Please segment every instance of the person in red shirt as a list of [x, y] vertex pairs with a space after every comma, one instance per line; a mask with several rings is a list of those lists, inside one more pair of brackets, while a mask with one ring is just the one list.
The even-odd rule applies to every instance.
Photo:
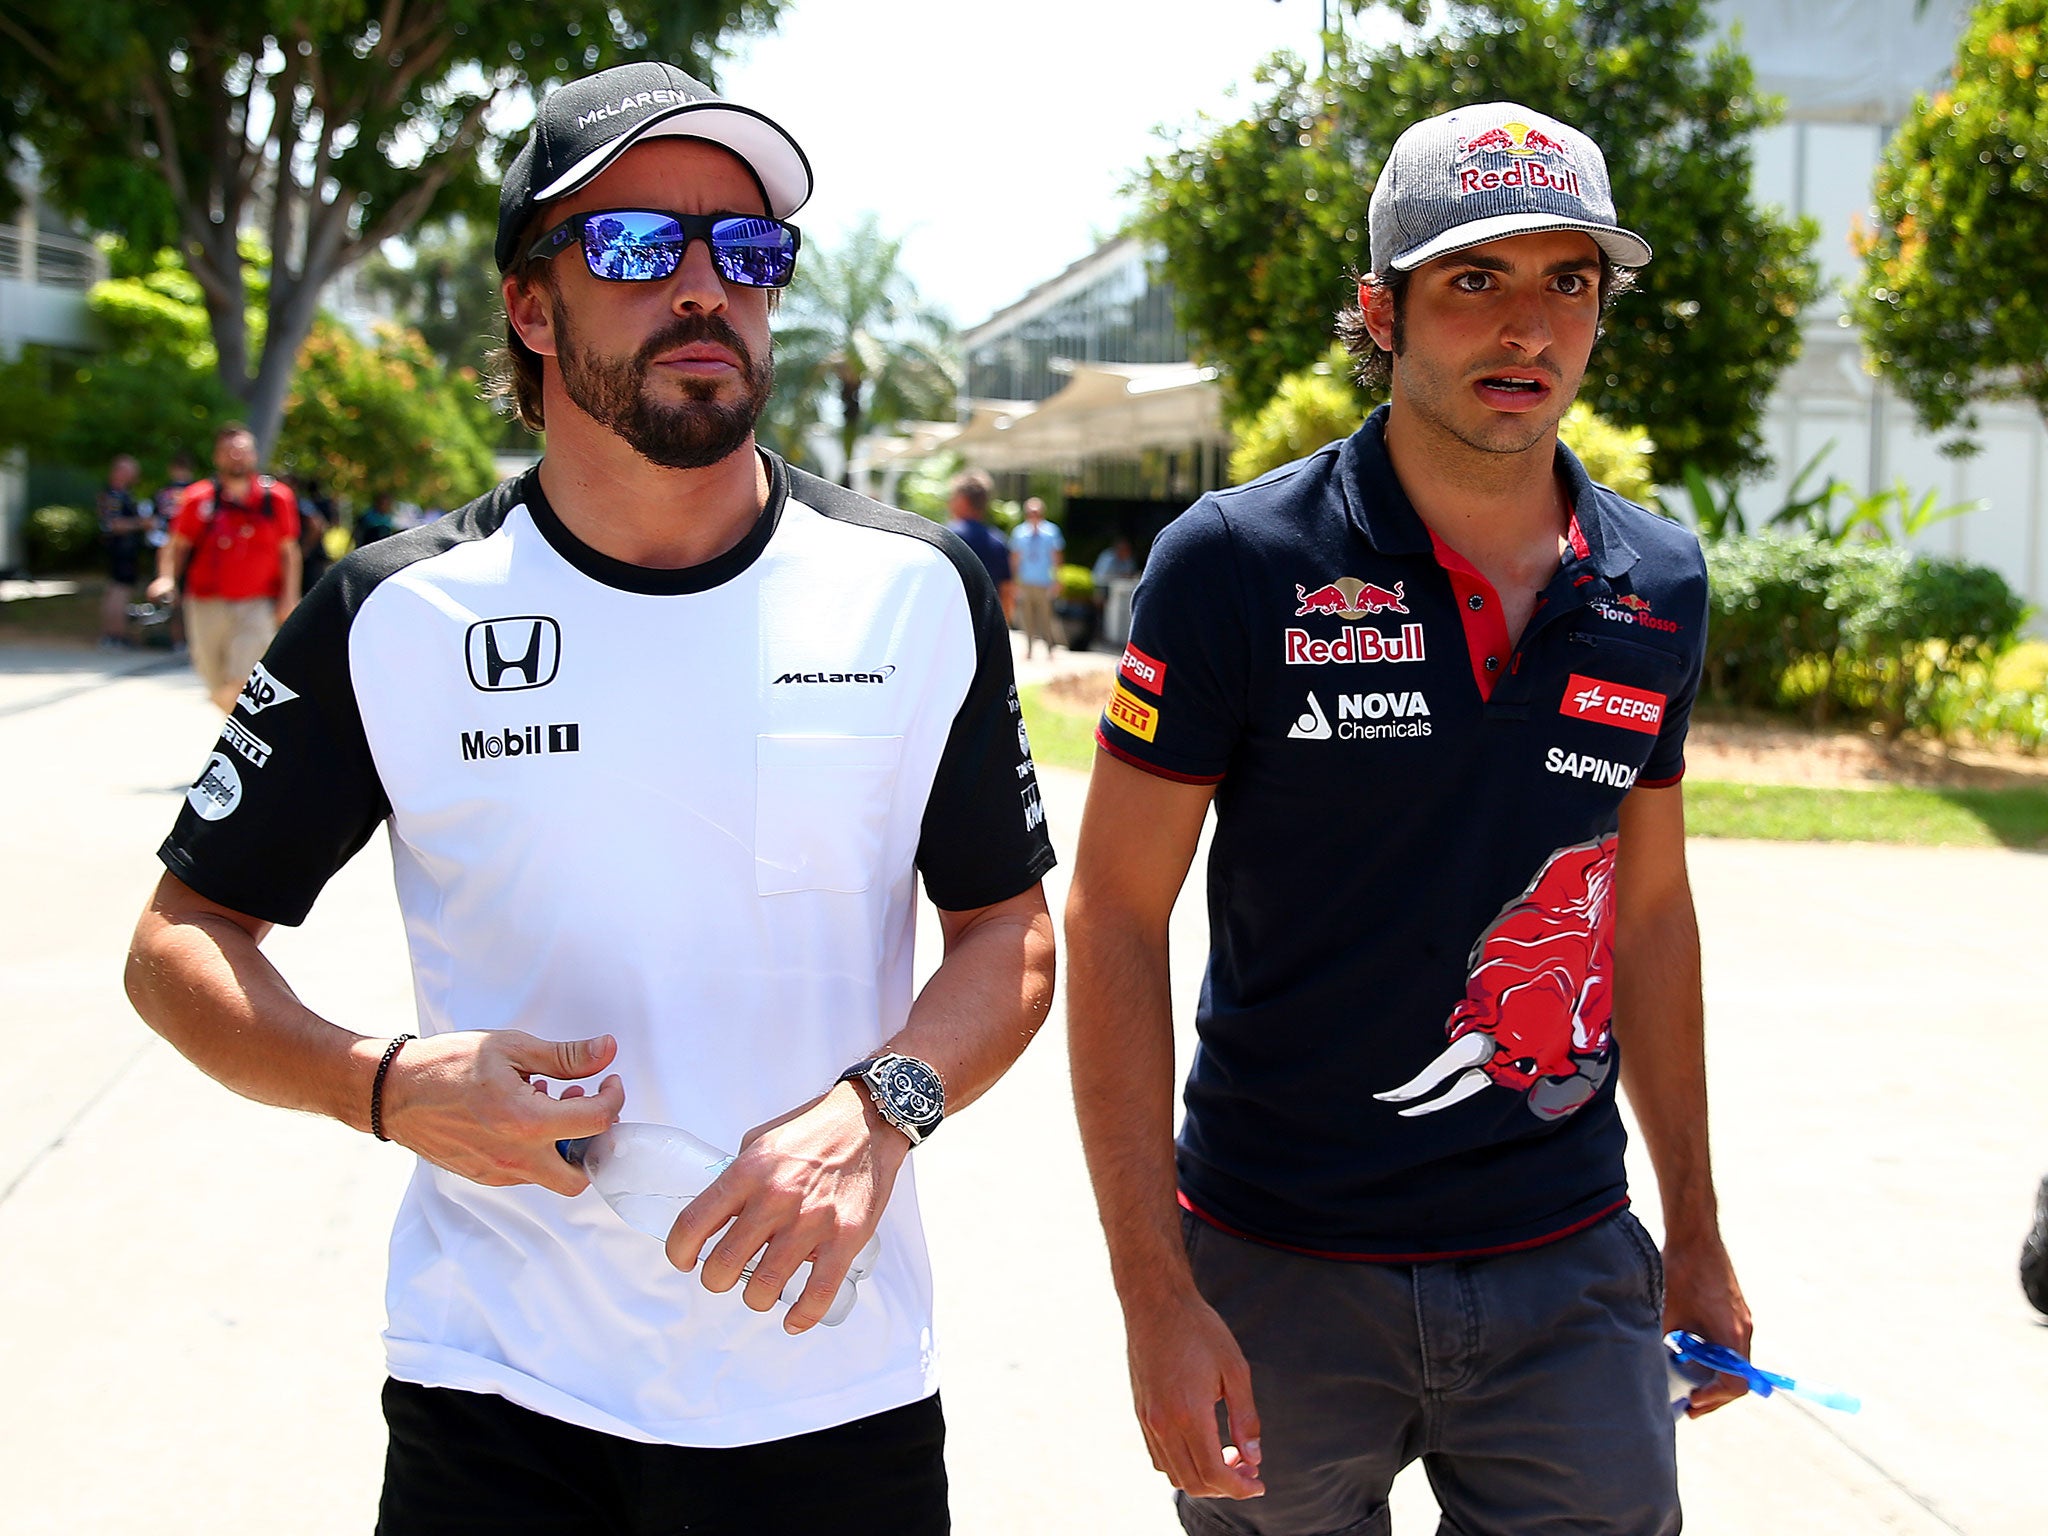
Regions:
[[217, 432], [214, 447], [215, 478], [189, 486], [171, 518], [169, 539], [159, 552], [158, 574], [148, 590], [151, 601], [166, 601], [182, 583], [190, 657], [213, 702], [225, 713], [233, 709], [236, 695], [301, 593], [300, 517], [292, 489], [259, 473], [256, 439], [246, 424], [230, 423]]

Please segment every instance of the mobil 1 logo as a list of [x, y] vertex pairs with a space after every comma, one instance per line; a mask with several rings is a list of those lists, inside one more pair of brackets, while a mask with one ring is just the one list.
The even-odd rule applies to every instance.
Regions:
[[498, 731], [478, 730], [461, 732], [460, 743], [462, 761], [468, 762], [580, 752], [580, 723], [563, 723], [504, 727]]

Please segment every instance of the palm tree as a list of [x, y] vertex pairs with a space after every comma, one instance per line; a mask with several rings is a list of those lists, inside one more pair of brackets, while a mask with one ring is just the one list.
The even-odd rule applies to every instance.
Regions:
[[906, 420], [951, 419], [957, 390], [950, 348], [951, 329], [944, 317], [923, 303], [899, 262], [903, 240], [883, 235], [876, 217], [869, 213], [836, 248], [805, 247], [776, 328], [778, 418], [785, 418], [781, 435], [793, 451], [792, 435], [819, 418], [821, 401], [835, 402], [842, 466], [849, 466], [859, 438]]

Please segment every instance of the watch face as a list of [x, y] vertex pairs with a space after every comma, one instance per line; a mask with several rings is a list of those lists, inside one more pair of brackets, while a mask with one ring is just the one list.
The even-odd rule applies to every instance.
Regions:
[[935, 1123], [942, 1116], [944, 1097], [942, 1082], [928, 1065], [913, 1059], [900, 1057], [888, 1063], [883, 1069], [879, 1086], [891, 1109], [905, 1122], [920, 1127]]

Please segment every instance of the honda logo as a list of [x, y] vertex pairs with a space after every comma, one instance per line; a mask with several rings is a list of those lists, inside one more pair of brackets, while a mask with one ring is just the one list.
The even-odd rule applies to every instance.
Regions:
[[492, 619], [472, 624], [467, 632], [466, 651], [469, 676], [474, 687], [483, 691], [515, 691], [542, 687], [553, 681], [558, 671], [561, 651], [560, 627], [552, 617], [527, 615]]

